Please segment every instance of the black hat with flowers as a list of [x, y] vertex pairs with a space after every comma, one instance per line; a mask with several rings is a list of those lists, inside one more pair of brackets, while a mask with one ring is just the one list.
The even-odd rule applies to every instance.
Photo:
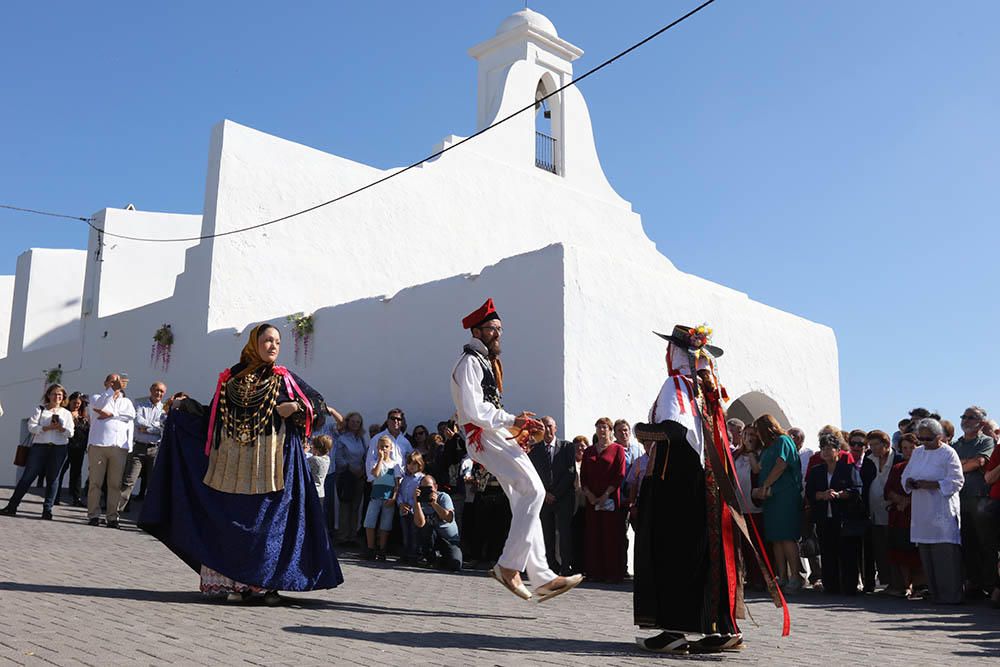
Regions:
[[705, 325], [695, 327], [684, 325], [675, 325], [672, 332], [668, 335], [653, 331], [656, 335], [692, 353], [702, 350], [706, 351], [714, 357], [721, 357], [724, 353], [722, 349], [709, 343], [713, 330]]

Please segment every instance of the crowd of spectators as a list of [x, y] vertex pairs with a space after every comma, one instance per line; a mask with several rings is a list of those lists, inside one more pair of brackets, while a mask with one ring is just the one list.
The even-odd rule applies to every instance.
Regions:
[[[931, 600], [944, 605], [988, 598], [999, 607], [998, 566], [1000, 543], [1000, 448], [995, 447], [998, 427], [982, 407], [969, 406], [960, 417], [961, 436], [956, 439], [954, 425], [923, 408], [915, 408], [891, 437], [886, 431], [845, 430], [826, 425], [817, 433], [818, 451], [806, 447], [802, 430], [790, 428], [786, 435], [768, 414], [747, 425], [734, 418], [728, 422], [743, 509], [765, 537], [782, 590], [791, 594], [808, 587], [830, 594], [853, 595], [878, 592], [893, 596]], [[763, 585], [750, 566], [747, 581], [752, 587]]]
[[[726, 423], [743, 513], [762, 537], [779, 584], [787, 595], [807, 589], [842, 595], [879, 592], [892, 596], [929, 599], [944, 604], [989, 598], [1000, 607], [997, 566], [1000, 543], [1000, 448], [994, 447], [999, 427], [980, 406], [970, 406], [961, 414], [959, 437], [951, 423], [923, 408], [913, 409], [893, 433], [823, 427], [816, 436], [817, 448], [808, 447], [802, 429], [783, 429], [774, 417], [764, 414], [748, 425], [735, 418]], [[357, 547], [363, 559], [451, 570], [489, 567], [501, 553], [511, 519], [508, 499], [496, 478], [469, 457], [461, 428], [452, 420], [440, 421], [433, 432], [421, 423], [409, 430], [403, 409], [389, 409], [384, 421], [367, 427], [360, 412], [339, 413], [331, 408], [328, 422], [306, 443], [308, 467], [326, 512], [331, 539], [341, 548]], [[126, 396], [127, 375], [111, 372], [99, 394], [68, 393], [59, 383], [48, 386], [27, 422], [30, 446], [24, 470], [3, 514], [14, 515], [33, 481], [43, 479], [42, 519], [50, 519], [60, 501], [87, 508], [87, 523], [115, 528], [133, 497], [141, 501], [171, 404], [186, 397], [182, 392], [167, 399], [167, 385], [154, 381], [147, 396], [133, 401]], [[556, 419], [545, 416], [543, 440], [527, 453], [547, 492], [540, 516], [550, 568], [562, 575], [584, 573], [590, 581], [618, 583], [628, 578], [630, 526], [637, 520], [637, 502], [648, 459], [648, 444], [635, 441], [628, 420], [598, 418], [592, 435], [561, 439]], [[763, 590], [766, 577], [746, 544], [743, 555], [748, 587]], [[89, 479], [82, 480], [85, 458]]]

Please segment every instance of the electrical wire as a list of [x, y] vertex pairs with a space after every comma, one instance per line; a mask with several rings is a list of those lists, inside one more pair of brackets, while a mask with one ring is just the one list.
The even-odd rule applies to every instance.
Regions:
[[245, 227], [205, 235], [177, 238], [148, 238], [108, 232], [96, 226], [93, 218], [70, 216], [4, 205], [0, 205], [3, 208], [83, 221], [96, 231], [108, 237], [140, 242], [163, 243], [200, 241], [249, 232], [288, 220], [336, 203], [375, 187], [435, 159], [534, 108], [542, 102], [560, 93], [567, 88], [575, 85], [627, 55], [696, 14], [715, 2], [715, 0], [708, 0], [643, 39], [553, 91], [455, 143], [389, 174], [329, 200], [283, 216]]

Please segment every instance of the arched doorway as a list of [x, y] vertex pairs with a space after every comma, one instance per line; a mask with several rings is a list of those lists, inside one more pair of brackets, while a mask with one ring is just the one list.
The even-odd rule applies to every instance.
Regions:
[[741, 396], [732, 402], [726, 412], [727, 418], [737, 418], [748, 424], [763, 414], [771, 414], [778, 422], [781, 427], [786, 430], [791, 427], [791, 423], [784, 412], [775, 400], [761, 392], [753, 391]]

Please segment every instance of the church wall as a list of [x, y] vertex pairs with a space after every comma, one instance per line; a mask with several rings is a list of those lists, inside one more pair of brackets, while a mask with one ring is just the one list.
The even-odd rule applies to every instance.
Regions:
[[80, 339], [79, 325], [86, 253], [81, 250], [33, 248], [18, 256], [8, 350], [9, 354], [22, 351], [29, 351]]
[[[87, 298], [94, 298], [90, 308], [101, 318], [136, 308], [173, 296], [177, 277], [184, 271], [186, 251], [198, 242], [158, 243], [140, 242], [106, 236], [100, 253], [101, 262], [91, 262], [90, 270], [95, 270], [99, 292], [87, 294]], [[201, 216], [115, 209], [106, 209], [97, 215], [98, 225], [107, 232], [147, 238], [177, 238], [198, 236], [201, 231]], [[96, 234], [92, 234], [92, 253], [97, 250]]]
[[[600, 245], [614, 239], [627, 244], [648, 244], [638, 217], [629, 210], [569, 186], [531, 164], [518, 169], [476, 151], [473, 141], [431, 163], [350, 199], [264, 229], [262, 233], [219, 238], [212, 245], [212, 272], [208, 328], [241, 327], [259, 317], [274, 317], [398, 291], [406, 287], [457, 274], [478, 272], [483, 266], [569, 238]], [[383, 173], [228, 122], [224, 123], [218, 201], [213, 220], [206, 213], [206, 227], [224, 231], [288, 213], [325, 200], [364, 183]], [[247, 286], [259, 282], [265, 275], [271, 288], [248, 300]], [[285, 267], [302, 267], [309, 277], [302, 279]]]
[[[363, 299], [316, 310], [311, 359], [296, 362], [293, 337], [284, 318], [270, 318], [282, 331], [281, 363], [295, 370], [341, 411], [359, 410], [367, 422], [383, 420], [390, 406], [405, 409], [411, 426], [423, 422], [433, 430], [437, 421], [448, 418], [454, 413], [447, 377], [468, 336], [459, 320], [492, 295], [503, 315], [508, 406], [513, 410], [528, 409], [562, 418], [562, 247], [553, 246], [504, 260], [476, 275], [459, 275], [408, 288], [392, 296]], [[64, 386], [70, 391], [98, 392], [108, 372], [125, 371], [130, 375], [129, 396], [143, 397], [152, 381], [165, 381], [171, 394], [182, 389], [201, 402], [209, 402], [220, 370], [237, 362], [249, 330], [222, 329], [204, 333], [202, 314], [192, 312], [183, 294], [105, 317], [84, 317], [84, 340], [0, 359], [0, 398], [6, 414], [0, 421], [0, 484], [14, 484], [16, 469], [11, 465], [21, 419], [28, 417], [43, 391], [42, 370], [62, 363]], [[176, 339], [169, 371], [152, 365], [150, 355], [153, 331], [164, 322], [171, 323]]]
[[15, 281], [15, 276], [0, 276], [0, 359], [4, 358], [7, 354], [11, 324], [13, 305]]
[[793, 424], [804, 429], [810, 440], [824, 423], [840, 424], [838, 353], [833, 330], [751, 300], [743, 294], [675, 270], [655, 252], [633, 255], [630, 262], [612, 264], [588, 247], [566, 246], [567, 291], [566, 296], [566, 397], [569, 426], [589, 435], [598, 416], [623, 417], [631, 421], [644, 420], [667, 374], [665, 359], [666, 342], [652, 334], [652, 330], [669, 333], [674, 324], [707, 324], [715, 330], [714, 342], [726, 352], [719, 362], [720, 377], [732, 398], [757, 390], [776, 400]]

